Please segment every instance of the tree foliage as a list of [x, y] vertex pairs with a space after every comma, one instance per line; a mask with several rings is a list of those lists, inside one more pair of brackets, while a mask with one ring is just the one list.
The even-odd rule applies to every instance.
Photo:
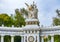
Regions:
[[21, 14], [23, 14], [18, 10], [20, 9], [16, 9], [15, 12], [15, 17], [13, 19], [12, 16], [7, 15], [9, 14], [4, 13], [0, 14], [0, 27], [3, 23], [5, 27], [6, 26], [10, 26], [14, 25], [15, 27], [18, 26], [16, 27], [20, 26], [21, 27], [23, 25], [25, 25], [25, 20]]
[[21, 36], [15, 36], [14, 38], [14, 42], [21, 42]]
[[[25, 20], [19, 11], [19, 9], [16, 9], [15, 12], [15, 17], [13, 19], [12, 16], [7, 15], [9, 14], [4, 13], [0, 14], [0, 27], [3, 23], [5, 25], [3, 26], [8, 26], [9, 27], [13, 25], [17, 27], [19, 26], [22, 27], [20, 26], [25, 25]], [[5, 36], [4, 40], [5, 38], [4, 42], [11, 42], [11, 40], [10, 36]], [[21, 42], [21, 37], [17, 37], [19, 38], [15, 37], [16, 41], [15, 39], [15, 42]]]
[[[53, 26], [57, 26], [60, 25], [60, 11], [58, 10], [56, 10], [58, 16], [53, 18]], [[54, 38], [54, 42], [60, 42], [60, 41], [59, 38], [60, 40], [60, 35], [55, 35]]]
[[58, 18], [54, 18], [53, 21], [53, 25], [58, 26], [56, 25], [60, 25], [60, 19]]
[[6, 35], [5, 37], [4, 35], [4, 42], [11, 42], [11, 36]]
[[5, 26], [11, 26], [13, 23], [13, 19], [12, 21], [11, 17], [4, 13], [2, 14], [0, 14], [0, 27], [3, 23]]
[[60, 35], [54, 35], [54, 41], [56, 42], [60, 42]]
[[[55, 17], [53, 20], [53, 25], [56, 26], [60, 25], [60, 18]], [[60, 35], [55, 35], [54, 38], [54, 42], [60, 42], [60, 41], [59, 38], [60, 40]]]
[[17, 9], [15, 10], [16, 16], [15, 17], [15, 21], [14, 25], [16, 26], [20, 26], [21, 27], [23, 25], [25, 25], [25, 20], [19, 11], [19, 9]]

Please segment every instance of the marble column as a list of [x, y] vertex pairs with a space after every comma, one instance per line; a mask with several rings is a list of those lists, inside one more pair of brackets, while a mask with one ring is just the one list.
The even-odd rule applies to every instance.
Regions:
[[24, 36], [21, 36], [21, 42], [24, 42]]
[[44, 42], [44, 36], [41, 36], [41, 42]]
[[40, 35], [36, 36], [37, 42], [40, 42], [40, 36], [38, 36]]
[[27, 36], [24, 36], [24, 42], [27, 42]]
[[26, 39], [24, 35], [24, 42], [25, 42]]
[[51, 36], [51, 42], [54, 42], [54, 36]]
[[14, 36], [11, 36], [11, 42], [14, 42]]
[[4, 42], [4, 36], [2, 34], [1, 38], [1, 42]]

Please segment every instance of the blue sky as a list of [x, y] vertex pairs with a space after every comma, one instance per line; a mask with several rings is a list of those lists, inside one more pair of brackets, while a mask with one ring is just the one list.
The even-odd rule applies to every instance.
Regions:
[[8, 13], [10, 16], [10, 14], [14, 14], [14, 11], [17, 7], [19, 9], [25, 7], [26, 7], [24, 3], [26, 3], [30, 4], [34, 1], [36, 2], [34, 3], [36, 3], [39, 10], [38, 14], [38, 18], [40, 22], [40, 25], [49, 26], [52, 24], [53, 17], [56, 17], [57, 15], [55, 11], [57, 10], [55, 9], [60, 9], [60, 0], [4, 0], [0, 0], [0, 13]]

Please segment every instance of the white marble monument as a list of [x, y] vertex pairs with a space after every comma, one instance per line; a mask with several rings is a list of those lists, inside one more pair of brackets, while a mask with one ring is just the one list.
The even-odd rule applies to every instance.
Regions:
[[[26, 22], [26, 26], [22, 26], [22, 27], [14, 27], [13, 25], [12, 27], [4, 27], [4, 25], [3, 25], [0, 27], [0, 36], [1, 36], [1, 42], [4, 42], [4, 36], [7, 35], [11, 36], [11, 42], [14, 42], [14, 36], [21, 36], [21, 42], [44, 42], [44, 37], [48, 37], [49, 34], [51, 36], [51, 42], [54, 42], [54, 35], [60, 35], [60, 26], [51, 26], [51, 27], [41, 27], [38, 25], [39, 24], [38, 18], [37, 18], [37, 13], [38, 13], [38, 11], [36, 5], [34, 4], [34, 1], [32, 5], [28, 5], [26, 3], [27, 7], [29, 8], [27, 9], [29, 13], [28, 13], [28, 16], [27, 16], [28, 18], [26, 18], [25, 22]], [[32, 6], [32, 5], [34, 5]], [[40, 38], [41, 37], [41, 38]]]

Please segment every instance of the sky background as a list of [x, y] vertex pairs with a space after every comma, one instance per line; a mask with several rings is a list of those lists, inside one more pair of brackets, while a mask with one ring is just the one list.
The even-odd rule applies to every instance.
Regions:
[[60, 9], [60, 0], [4, 0], [0, 0], [0, 13], [8, 13], [10, 16], [10, 14], [14, 14], [14, 11], [17, 7], [19, 9], [25, 7], [26, 9], [26, 7], [25, 3], [32, 4], [33, 2], [34, 1], [35, 2], [37, 6], [39, 11], [38, 14], [38, 18], [40, 22], [40, 25], [49, 26], [51, 26], [53, 21], [53, 17], [56, 17], [57, 16], [56, 9]]

